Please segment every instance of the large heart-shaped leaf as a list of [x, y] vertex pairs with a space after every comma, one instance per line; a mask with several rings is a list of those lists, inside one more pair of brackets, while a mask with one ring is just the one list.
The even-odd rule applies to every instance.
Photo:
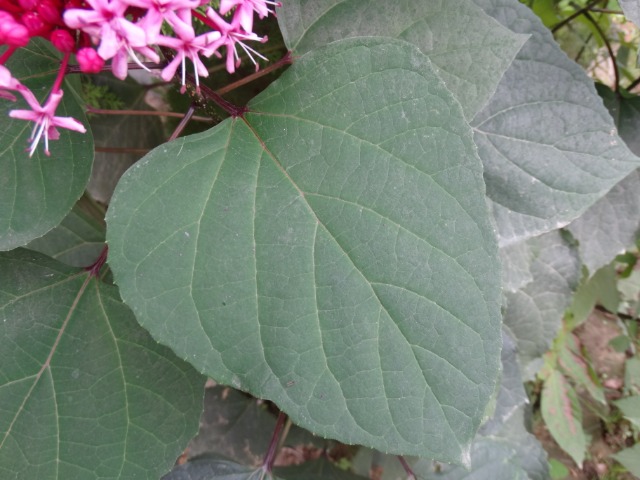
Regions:
[[340, 41], [304, 56], [251, 104], [247, 118], [226, 121], [208, 132], [172, 142], [153, 151], [125, 175], [115, 193], [107, 217], [111, 264], [123, 297], [153, 336], [216, 380], [274, 401], [296, 421], [315, 433], [392, 452], [458, 461], [464, 459], [497, 380], [500, 348], [500, 278], [495, 241], [485, 204], [481, 166], [460, 107], [436, 75], [427, 57], [407, 42], [369, 38]]
[[[30, 241], [41, 236], [61, 222], [82, 194], [90, 176], [93, 157], [93, 146], [91, 133], [82, 134], [60, 129], [60, 139], [50, 144], [51, 157], [47, 157], [40, 147], [31, 158], [26, 150], [33, 127], [27, 121], [8, 119], [8, 112], [13, 109], [24, 109], [29, 107], [20, 99], [15, 103], [4, 100], [0, 101], [0, 117], [3, 123], [0, 132], [0, 228], [0, 250], [9, 250], [26, 244]], [[31, 89], [40, 101], [44, 100], [52, 87], [60, 62], [40, 41], [32, 40], [30, 44], [14, 53], [7, 64], [14, 76]], [[85, 115], [71, 87], [68, 83], [64, 88], [65, 93], [57, 112], [57, 116], [71, 116], [87, 126]]]
[[386, 0], [288, 0], [278, 12], [278, 19], [286, 45], [298, 54], [302, 54], [336, 40], [358, 36], [381, 36], [402, 39], [412, 43], [428, 56], [438, 68], [438, 73], [461, 104], [468, 119], [472, 119], [491, 97], [500, 79], [527, 37], [515, 34], [495, 21], [469, 0], [423, 1], [403, 0], [390, 2]]
[[531, 35], [503, 77], [492, 99], [472, 122], [476, 132], [475, 139], [484, 165], [488, 196], [492, 202], [501, 245], [509, 244], [564, 226], [577, 217], [640, 164], [640, 159], [630, 152], [617, 134], [614, 123], [596, 92], [592, 81], [577, 64], [568, 59], [534, 13], [517, 0], [472, 0], [513, 32]]
[[0, 255], [0, 478], [51, 480], [128, 479], [136, 478], [154, 480], [171, 466], [188, 440], [197, 430], [204, 380], [191, 366], [175, 357], [170, 350], [157, 344], [136, 322], [132, 312], [120, 301], [116, 288], [101, 283], [86, 271], [66, 266], [35, 252], [20, 249]]

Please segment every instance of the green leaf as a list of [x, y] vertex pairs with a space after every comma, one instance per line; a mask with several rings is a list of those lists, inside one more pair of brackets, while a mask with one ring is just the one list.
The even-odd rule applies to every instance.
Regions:
[[163, 476], [161, 480], [280, 480], [276, 477], [265, 473], [260, 469], [253, 469], [222, 458], [210, 458], [204, 457], [176, 467], [167, 475]]
[[633, 447], [623, 450], [615, 454], [610, 455], [619, 462], [633, 475], [637, 477], [640, 476], [640, 443], [636, 443]]
[[[25, 149], [34, 126], [28, 122], [8, 118], [9, 111], [15, 109], [30, 109], [21, 97], [17, 102], [1, 101], [0, 106], [0, 117], [3, 123], [0, 133], [0, 183], [0, 250], [11, 250], [43, 235], [61, 222], [82, 194], [89, 179], [93, 157], [93, 146], [91, 133], [81, 134], [60, 128], [60, 139], [50, 143], [51, 157], [46, 156], [41, 145], [30, 159]], [[13, 75], [33, 91], [38, 100], [44, 101], [49, 93], [60, 63], [42, 43], [32, 39], [29, 46], [21, 48], [13, 54], [7, 64]], [[63, 88], [65, 93], [57, 112], [57, 116], [71, 116], [87, 126], [86, 118], [71, 86], [67, 83]]]
[[612, 312], [617, 312], [620, 299], [620, 295], [617, 289], [617, 274], [613, 265], [608, 265], [601, 268], [590, 278], [585, 277], [579, 286], [573, 298], [572, 303], [568, 310], [572, 317], [570, 325], [574, 328], [586, 321], [596, 304], [599, 303]]
[[604, 394], [604, 390], [591, 366], [587, 362], [579, 353], [576, 337], [572, 334], [567, 334], [567, 342], [563, 344], [558, 353], [558, 361], [565, 374], [577, 384], [585, 388], [594, 399], [603, 405], [607, 404]]
[[503, 77], [492, 99], [474, 119], [472, 125], [476, 131], [475, 140], [484, 165], [487, 190], [496, 220], [501, 245], [512, 243], [564, 226], [579, 216], [617, 183], [638, 167], [640, 159], [631, 153], [618, 136], [612, 119], [595, 90], [592, 81], [577, 64], [567, 58], [535, 14], [517, 0], [473, 0], [487, 12], [515, 33], [531, 35]]
[[570, 473], [569, 469], [562, 463], [558, 460], [554, 458], [549, 460], [550, 470], [550, 475], [552, 480], [564, 480], [569, 477]]
[[59, 261], [75, 267], [85, 267], [91, 265], [96, 261], [105, 245], [105, 227], [92, 216], [85, 212], [80, 201], [58, 226], [40, 238], [34, 240], [28, 244], [28, 248], [45, 254]]
[[501, 77], [528, 37], [515, 34], [503, 27], [469, 0], [449, 0], [445, 2], [437, 2], [404, 0], [390, 2], [386, 0], [288, 0], [278, 12], [278, 19], [286, 45], [297, 54], [302, 54], [337, 40], [358, 36], [376, 36], [402, 39], [415, 45], [432, 60], [447, 87], [459, 101], [467, 118], [472, 119], [493, 94]]
[[612, 402], [622, 411], [625, 418], [638, 428], [640, 428], [640, 395], [635, 395]]
[[559, 370], [553, 370], [550, 375], [545, 381], [541, 396], [541, 411], [543, 419], [549, 431], [560, 447], [568, 453], [578, 466], [582, 466], [586, 450], [587, 442], [582, 426], [582, 414], [576, 393]]
[[155, 479], [171, 466], [197, 428], [202, 402], [203, 378], [166, 348], [158, 345], [139, 327], [130, 311], [121, 301], [114, 287], [101, 284], [87, 272], [66, 266], [35, 252], [20, 249], [0, 255], [0, 477], [45, 480], [123, 478]]
[[208, 132], [172, 142], [155, 150], [126, 173], [116, 191], [107, 216], [110, 263], [123, 297], [153, 336], [216, 380], [273, 401], [297, 423], [317, 434], [396, 453], [420, 455], [455, 461], [464, 459], [496, 383], [499, 368], [500, 332], [500, 287], [496, 245], [485, 204], [481, 170], [468, 127], [457, 103], [436, 76], [427, 58], [406, 42], [369, 38], [340, 41], [304, 56], [252, 103], [246, 119], [227, 120]]
[[632, 357], [625, 362], [625, 391], [629, 394], [636, 395], [640, 395], [640, 358]]
[[528, 240], [526, 244], [531, 259], [530, 272], [532, 280], [516, 291], [504, 293], [505, 302], [503, 318], [506, 326], [518, 343], [518, 355], [525, 380], [532, 380], [542, 364], [542, 355], [548, 350], [560, 327], [563, 314], [570, 302], [580, 277], [580, 263], [574, 247], [564, 240], [559, 232], [553, 232]]

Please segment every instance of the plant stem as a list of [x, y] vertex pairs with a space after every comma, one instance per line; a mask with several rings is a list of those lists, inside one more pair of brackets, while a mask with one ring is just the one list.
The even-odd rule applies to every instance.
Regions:
[[583, 13], [585, 17], [594, 27], [598, 32], [602, 39], [607, 49], [611, 59], [612, 65], [614, 72], [615, 83], [614, 87], [614, 91], [618, 92], [620, 84], [620, 78], [619, 71], [615, 54], [608, 39], [595, 19], [591, 15], [588, 11], [584, 11]]
[[215, 93], [222, 95], [259, 78], [272, 72], [286, 65], [293, 63], [293, 58], [290, 50], [281, 59], [256, 72], [226, 86], [216, 90]]
[[404, 458], [403, 456], [398, 455], [397, 457], [404, 469], [408, 476], [407, 480], [417, 480], [417, 478], [412, 470], [410, 466]]
[[640, 84], [640, 77], [637, 77], [627, 88], [627, 90], [630, 91], [634, 88]]
[[571, 22], [571, 21], [585, 12], [587, 12], [598, 4], [603, 2], [603, 0], [593, 0], [588, 4], [584, 7], [578, 10], [573, 14], [561, 21], [553, 27], [552, 26], [551, 32], [554, 33], [558, 30], [566, 25]]
[[96, 261], [91, 265], [85, 268], [85, 270], [89, 271], [90, 275], [97, 278], [99, 275], [101, 269], [105, 263], [107, 258], [108, 250], [108, 245], [105, 245]]
[[192, 104], [184, 115], [182, 119], [174, 131], [169, 138], [168, 141], [169, 142], [176, 139], [184, 129], [187, 125], [189, 121], [193, 118], [195, 111], [195, 106]]
[[[164, 62], [159, 63], [149, 62], [141, 62], [140, 64], [134, 62], [126, 64], [129, 70], [138, 70], [146, 68], [149, 69], [162, 69], [166, 66]], [[67, 74], [78, 73], [83, 73], [80, 69], [79, 65], [72, 65], [67, 67], [66, 72]], [[112, 65], [108, 64], [102, 67], [101, 71], [110, 71]]]
[[261, 468], [264, 473], [270, 474], [272, 470], [276, 455], [278, 442], [281, 432], [285, 424], [287, 417], [285, 413], [281, 411], [279, 414], [269, 446], [262, 463], [262, 468]]
[[139, 154], [143, 155], [149, 152], [149, 149], [145, 148], [118, 147], [95, 147], [95, 152], [108, 153], [118, 153], [116, 154], [129, 153]]
[[[185, 114], [173, 112], [166, 112], [150, 110], [126, 110], [104, 109], [95, 108], [89, 105], [86, 108], [87, 113], [93, 114], [114, 115], [139, 116], [157, 116], [177, 118], [183, 118]], [[193, 115], [190, 120], [213, 123], [213, 119], [206, 117]]]

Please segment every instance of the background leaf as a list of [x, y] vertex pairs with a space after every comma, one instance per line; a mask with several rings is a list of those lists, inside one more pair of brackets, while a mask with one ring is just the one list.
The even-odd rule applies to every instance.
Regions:
[[434, 73], [427, 58], [408, 43], [370, 38], [340, 41], [304, 56], [252, 103], [246, 119], [227, 120], [210, 131], [161, 146], [128, 171], [120, 182], [107, 216], [110, 262], [123, 296], [145, 329], [216, 380], [276, 402], [295, 422], [320, 435], [396, 453], [424, 455], [457, 462], [464, 458], [494, 388], [499, 367], [500, 287], [496, 245], [485, 204], [481, 170], [467, 124], [458, 105]]
[[278, 19], [286, 45], [300, 55], [336, 40], [358, 36], [380, 36], [405, 40], [415, 45], [430, 58], [447, 87], [461, 104], [467, 118], [472, 119], [492, 95], [501, 77], [527, 37], [515, 34], [503, 27], [468, 0], [420, 1], [405, 0], [390, 2], [383, 0], [292, 0], [283, 3], [283, 7], [278, 10]]
[[37, 253], [21, 249], [0, 254], [0, 477], [48, 480], [115, 478], [129, 479], [133, 478], [154, 479], [169, 468], [197, 428], [204, 381], [189, 365], [175, 357], [167, 348], [157, 345], [136, 322], [131, 312], [120, 300], [114, 287], [101, 284], [87, 272], [66, 266]]
[[575, 248], [562, 238], [559, 232], [552, 232], [526, 241], [532, 260], [530, 271], [532, 280], [517, 291], [504, 293], [503, 317], [505, 326], [516, 340], [518, 347], [518, 356], [525, 380], [531, 380], [542, 365], [542, 356], [549, 348], [561, 325], [561, 320], [565, 310], [571, 302], [571, 297], [577, 286], [580, 276], [580, 264]]
[[[640, 172], [636, 169], [615, 186], [602, 198], [592, 206], [580, 217], [571, 223], [567, 228], [579, 242], [578, 248], [583, 262], [592, 274], [601, 267], [609, 263], [618, 255], [633, 245], [638, 235], [640, 227]], [[604, 85], [597, 85], [598, 92], [602, 97], [606, 106], [615, 120], [620, 136], [633, 153], [640, 154], [640, 139], [637, 133], [640, 128], [640, 99], [635, 96], [631, 97], [621, 92], [616, 93]]]
[[261, 476], [262, 471], [247, 467], [222, 458], [206, 458], [194, 460], [183, 465], [177, 466], [169, 473], [161, 478], [164, 480], [278, 480], [278, 478], [271, 476]]
[[[30, 241], [41, 236], [61, 222], [82, 194], [89, 179], [93, 157], [93, 144], [90, 131], [83, 135], [60, 128], [60, 139], [50, 143], [51, 157], [46, 156], [41, 145], [30, 159], [26, 150], [33, 126], [28, 122], [8, 118], [9, 110], [30, 108], [20, 97], [16, 103], [3, 100], [0, 104], [0, 114], [3, 124], [0, 134], [0, 184], [0, 250], [8, 250], [25, 245]], [[7, 64], [13, 75], [33, 91], [34, 95], [42, 102], [47, 97], [59, 67], [59, 60], [40, 42], [35, 39], [27, 46], [20, 49], [13, 54]], [[57, 111], [57, 116], [71, 116], [88, 127], [84, 112], [76, 97], [70, 82], [66, 82], [62, 89], [66, 92]]]
[[640, 159], [631, 153], [617, 135], [613, 121], [594, 89], [593, 82], [578, 65], [566, 57], [555, 42], [551, 34], [531, 10], [516, 0], [473, 0], [486, 12], [515, 33], [531, 35], [503, 77], [492, 99], [474, 119], [475, 139], [485, 170], [484, 175], [502, 246], [562, 227], [575, 219], [638, 166]]
[[640, 476], [640, 443], [636, 443], [633, 447], [625, 449], [612, 455], [612, 457], [622, 464], [632, 475], [636, 476]]
[[[95, 211], [96, 207], [85, 195], [76, 205], [60, 224], [42, 237], [34, 240], [28, 244], [28, 248], [45, 254], [59, 261], [75, 267], [84, 267], [92, 265], [98, 258], [105, 245], [105, 225], [96, 218], [101, 213]], [[87, 211], [94, 211], [96, 215], [90, 215]]]

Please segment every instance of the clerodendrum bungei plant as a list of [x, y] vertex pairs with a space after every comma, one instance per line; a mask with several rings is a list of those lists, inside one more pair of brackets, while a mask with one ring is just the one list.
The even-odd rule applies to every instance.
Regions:
[[[293, 423], [319, 436], [399, 456], [404, 478], [548, 478], [545, 454], [524, 426], [527, 399], [521, 383], [536, 374], [585, 263], [592, 271], [611, 260], [630, 234], [598, 225], [598, 209], [640, 164], [620, 137], [591, 80], [561, 52], [537, 18], [516, 0], [285, 0], [282, 5], [263, 0], [0, 0], [0, 94], [5, 112], [0, 138], [0, 377], [0, 478], [34, 479], [157, 478], [168, 471], [197, 429], [206, 377], [274, 403], [281, 411], [274, 437], [260, 467], [219, 459], [197, 459], [170, 472], [166, 479], [362, 478], [320, 463], [316, 470], [272, 470], [276, 442], [286, 414]], [[146, 91], [174, 83], [191, 105], [170, 138], [133, 165], [106, 196], [106, 241], [97, 203], [78, 200], [88, 187], [94, 155], [123, 145], [94, 120], [96, 148], [86, 114], [105, 110], [83, 104], [87, 94], [77, 74], [97, 74], [108, 83], [148, 69]], [[282, 75], [246, 104], [235, 104], [230, 90], [277, 70]], [[257, 31], [275, 15], [285, 44], [282, 58], [267, 62], [267, 37]], [[223, 70], [231, 74], [252, 62], [262, 69], [226, 86], [208, 81]], [[218, 122], [209, 130], [181, 137], [187, 122], [197, 119]], [[599, 231], [596, 247], [583, 236]], [[104, 164], [92, 174], [94, 183], [104, 175]], [[145, 119], [159, 134], [164, 123]], [[567, 225], [574, 242], [558, 231]], [[93, 217], [80, 207], [90, 203]]]

